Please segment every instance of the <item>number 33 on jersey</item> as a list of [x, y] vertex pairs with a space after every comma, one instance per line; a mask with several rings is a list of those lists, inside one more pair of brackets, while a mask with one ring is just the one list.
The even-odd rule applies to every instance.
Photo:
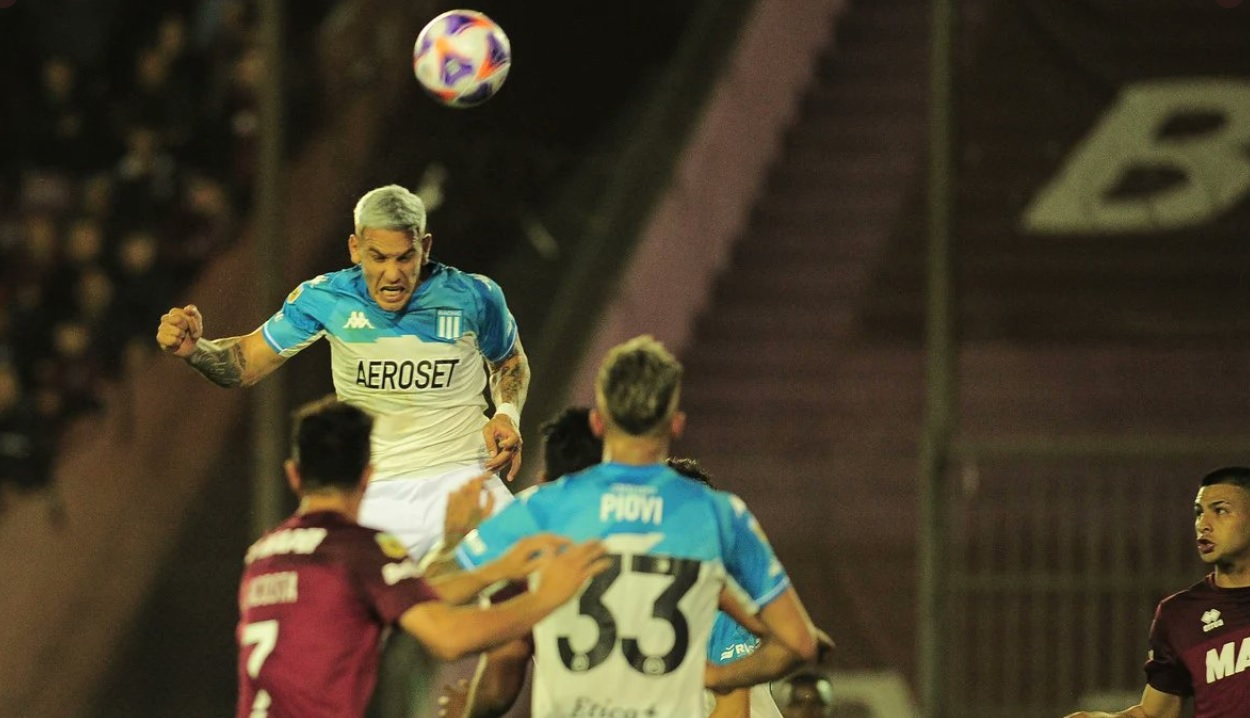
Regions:
[[764, 605], [788, 589], [789, 580], [752, 515], [738, 497], [706, 488], [661, 465], [635, 466], [608, 463], [529, 490], [461, 543], [456, 556], [468, 568], [496, 558], [522, 537], [545, 530], [580, 541], [599, 537], [610, 550], [612, 566], [588, 583], [579, 595], [535, 627], [534, 715], [539, 718], [558, 715], [572, 718], [614, 715], [653, 718], [702, 715], [705, 654], [722, 587], [729, 585], [749, 609]]

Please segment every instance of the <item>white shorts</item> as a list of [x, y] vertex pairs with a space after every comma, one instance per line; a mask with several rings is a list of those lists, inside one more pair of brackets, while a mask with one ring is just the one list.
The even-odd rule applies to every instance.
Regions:
[[[484, 472], [480, 466], [468, 466], [454, 469], [432, 477], [412, 478], [398, 478], [369, 482], [360, 507], [359, 524], [391, 533], [402, 541], [414, 559], [419, 561], [442, 536], [448, 495], [468, 481]], [[494, 497], [494, 514], [513, 500], [512, 494], [497, 476], [492, 476], [484, 486]]]

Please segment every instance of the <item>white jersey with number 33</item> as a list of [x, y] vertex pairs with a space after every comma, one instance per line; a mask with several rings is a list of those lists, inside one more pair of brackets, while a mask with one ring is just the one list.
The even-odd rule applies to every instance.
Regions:
[[534, 718], [689, 718], [703, 715], [703, 686], [707, 649], [721, 590], [728, 585], [750, 611], [764, 605], [787, 589], [790, 582], [751, 514], [737, 497], [709, 489], [660, 465], [630, 466], [608, 463], [528, 491], [466, 539], [456, 553], [461, 563], [472, 568], [493, 559], [522, 537], [547, 530], [580, 541], [600, 537], [609, 551], [610, 568], [587, 583], [580, 594], [535, 626]]

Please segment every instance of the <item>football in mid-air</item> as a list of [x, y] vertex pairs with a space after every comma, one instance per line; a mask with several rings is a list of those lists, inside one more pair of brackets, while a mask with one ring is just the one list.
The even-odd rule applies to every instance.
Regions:
[[424, 89], [438, 101], [450, 107], [465, 108], [479, 105], [492, 97], [504, 83], [511, 66], [511, 43], [500, 26], [484, 14], [473, 10], [459, 9], [442, 13], [429, 22], [420, 32], [414, 45], [413, 62], [415, 76]]

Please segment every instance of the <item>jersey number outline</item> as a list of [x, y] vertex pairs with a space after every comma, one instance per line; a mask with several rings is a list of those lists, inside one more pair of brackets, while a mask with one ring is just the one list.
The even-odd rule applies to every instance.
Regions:
[[[645, 675], [656, 676], [671, 673], [679, 666], [688, 651], [690, 634], [688, 620], [677, 604], [697, 582], [701, 561], [650, 555], [634, 555], [629, 557], [629, 572], [671, 576], [674, 580], [656, 599], [652, 607], [652, 617], [670, 624], [674, 634], [673, 647], [664, 655], [651, 655], [644, 653], [637, 638], [626, 636], [620, 638], [619, 645], [628, 665], [636, 671]], [[610, 554], [611, 566], [592, 579], [578, 600], [578, 613], [595, 621], [598, 632], [596, 642], [585, 652], [574, 651], [568, 635], [557, 637], [557, 646], [563, 666], [574, 672], [589, 671], [604, 662], [618, 644], [618, 629], [615, 617], [603, 602], [604, 594], [622, 574], [623, 556]]]

